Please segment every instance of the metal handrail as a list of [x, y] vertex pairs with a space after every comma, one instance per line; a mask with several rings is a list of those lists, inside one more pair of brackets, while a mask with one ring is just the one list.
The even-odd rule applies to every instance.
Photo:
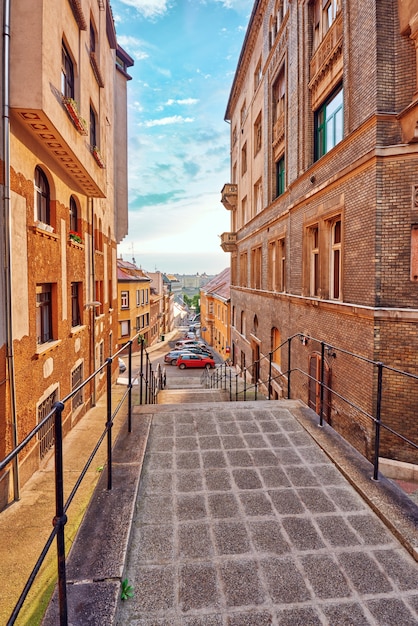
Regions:
[[[112, 490], [112, 429], [115, 418], [128, 397], [128, 433], [132, 432], [132, 385], [139, 380], [140, 387], [141, 403], [155, 403], [158, 392], [165, 385], [164, 374], [160, 371], [154, 372], [142, 337], [138, 334], [108, 359], [76, 388], [60, 401], [56, 402], [52, 409], [30, 433], [0, 463], [0, 472], [16, 459], [21, 451], [26, 447], [49, 420], [54, 417], [55, 493], [56, 508], [53, 520], [53, 528], [7, 622], [7, 626], [12, 626], [15, 622], [55, 538], [57, 539], [57, 565], [60, 626], [68, 626], [68, 615], [66, 583], [65, 526], [67, 522], [67, 511], [98, 451], [107, 436], [107, 489]], [[64, 503], [64, 482], [62, 414], [67, 402], [103, 371], [107, 373], [106, 388], [106, 402], [107, 406], [105, 427], [80, 473], [66, 501]], [[128, 351], [128, 382], [126, 390], [112, 413], [112, 366], [114, 359]], [[132, 347], [135, 339], [141, 346], [141, 363], [138, 375], [133, 378], [132, 361]], [[146, 372], [144, 375], [144, 358], [146, 363]], [[145, 396], [142, 390], [145, 384]]]

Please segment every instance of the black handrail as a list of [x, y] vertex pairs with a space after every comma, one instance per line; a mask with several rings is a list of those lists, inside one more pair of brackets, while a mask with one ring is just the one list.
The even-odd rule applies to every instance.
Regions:
[[[381, 410], [383, 391], [383, 370], [389, 371], [411, 379], [418, 380], [418, 375], [403, 371], [332, 345], [321, 340], [298, 332], [284, 341], [266, 356], [264, 355], [247, 367], [234, 374], [235, 380], [235, 401], [241, 394], [245, 402], [249, 390], [254, 389], [254, 395], [256, 400], [259, 386], [267, 389], [267, 399], [271, 400], [272, 383], [280, 378], [287, 379], [287, 398], [291, 399], [291, 388], [290, 384], [291, 374], [297, 372], [318, 384], [320, 389], [319, 410], [319, 426], [323, 426], [324, 416], [324, 404], [325, 392], [338, 398], [374, 423], [373, 480], [378, 480], [380, 443], [381, 428], [418, 451], [418, 444], [383, 423], [381, 416]], [[371, 365], [377, 369], [376, 406], [374, 415], [370, 413], [334, 390], [325, 383], [325, 351], [335, 357], [337, 352], [360, 360]], [[319, 379], [312, 376], [307, 372], [298, 367], [292, 367], [291, 360], [291, 349], [292, 339], [300, 338], [304, 345], [308, 342], [315, 342], [320, 345], [320, 352], [321, 358]], [[272, 362], [274, 353], [287, 344], [288, 366], [287, 370], [276, 375], [272, 376]], [[259, 365], [264, 359], [268, 359], [268, 378], [255, 381], [253, 385], [247, 386], [247, 374], [255, 371], [260, 372]], [[230, 400], [232, 401], [233, 376], [229, 367], [229, 374]], [[206, 383], [212, 386], [214, 381], [213, 374], [207, 374]], [[239, 392], [238, 385], [239, 379], [243, 379], [243, 389]], [[225, 372], [220, 378], [222, 384], [223, 377], [227, 377], [227, 371], [225, 366]], [[216, 380], [219, 380], [219, 373], [216, 373]], [[222, 372], [223, 363], [218, 369]]]
[[[6, 468], [33, 439], [50, 419], [54, 417], [55, 491], [55, 515], [53, 519], [53, 528], [7, 622], [7, 626], [13, 626], [36, 578], [55, 538], [57, 542], [57, 568], [60, 626], [68, 626], [68, 618], [65, 545], [65, 526], [67, 522], [67, 511], [105, 437], [107, 437], [107, 489], [112, 490], [112, 429], [115, 418], [128, 397], [128, 432], [132, 432], [132, 389], [134, 383], [140, 381], [140, 404], [143, 400], [144, 356], [146, 356], [145, 401], [155, 402], [157, 394], [165, 382], [162, 374], [155, 375], [149, 356], [145, 349], [143, 337], [137, 335], [108, 359], [76, 388], [62, 400], [55, 403], [52, 409], [32, 431], [0, 463], [0, 472]], [[105, 369], [107, 374], [106, 385], [106, 424], [93, 450], [87, 460], [65, 503], [64, 501], [64, 475], [63, 452], [62, 414], [67, 402]], [[112, 365], [115, 359], [128, 351], [128, 387], [112, 412]], [[138, 341], [141, 347], [141, 358], [138, 376], [133, 378], [132, 358], [133, 354], [132, 348], [134, 339]]]

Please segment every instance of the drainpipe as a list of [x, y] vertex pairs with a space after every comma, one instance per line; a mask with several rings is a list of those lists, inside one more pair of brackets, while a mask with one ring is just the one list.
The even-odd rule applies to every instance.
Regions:
[[[96, 362], [95, 357], [95, 324], [96, 310], [95, 306], [96, 296], [95, 273], [95, 233], [94, 210], [94, 205], [93, 198], [89, 198], [91, 209], [91, 230], [92, 228], [91, 245], [90, 274], [92, 303], [91, 310], [91, 355], [92, 373], [95, 369]], [[92, 406], [96, 406], [96, 376], [93, 380], [92, 399]]]
[[[4, 226], [5, 278], [5, 304], [7, 363], [7, 367], [9, 384], [12, 433], [12, 445], [14, 449], [18, 444], [18, 437], [16, 403], [15, 374], [14, 370], [12, 297], [11, 236], [10, 205], [10, 121], [9, 117], [10, 59], [10, 0], [4, 0], [3, 25], [3, 81], [2, 85], [3, 107], [3, 160], [4, 193], [3, 202]], [[12, 461], [13, 471], [13, 485], [14, 501], [19, 500], [20, 496], [19, 489], [19, 470], [17, 457]]]

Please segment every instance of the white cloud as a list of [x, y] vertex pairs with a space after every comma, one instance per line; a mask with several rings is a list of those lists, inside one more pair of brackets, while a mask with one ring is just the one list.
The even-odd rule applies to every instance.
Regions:
[[148, 128], [156, 126], [163, 126], [171, 124], [177, 124], [190, 123], [194, 122], [194, 118], [184, 117], [177, 115], [171, 116], [159, 119], [151, 120], [138, 124], [141, 126], [149, 127]]
[[170, 99], [164, 104], [167, 106], [171, 106], [175, 104], [180, 105], [193, 105], [198, 103], [200, 99], [189, 98], [185, 98], [183, 99]]
[[121, 0], [122, 3], [134, 8], [147, 19], [155, 19], [164, 15], [169, 9], [171, 5], [170, 0]]

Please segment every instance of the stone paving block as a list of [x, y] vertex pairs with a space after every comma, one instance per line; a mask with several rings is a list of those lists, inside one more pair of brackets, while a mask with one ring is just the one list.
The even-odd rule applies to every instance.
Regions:
[[269, 593], [273, 601], [279, 604], [288, 604], [298, 602], [303, 602], [311, 599], [311, 595], [306, 585], [302, 575], [292, 559], [286, 557], [282, 558], [278, 558], [262, 559], [261, 565], [268, 587]]
[[252, 611], [250, 612], [241, 612], [227, 617], [227, 626], [271, 626], [273, 617], [271, 611]]
[[223, 626], [224, 623], [222, 615], [198, 615], [200, 616], [184, 617], [181, 623], [181, 626]]
[[293, 544], [294, 548], [301, 551], [306, 550], [316, 550], [325, 547], [325, 545], [311, 520], [306, 518], [292, 517], [285, 517], [283, 520], [283, 526], [289, 537], [290, 542]]
[[216, 571], [213, 565], [205, 564], [188, 564], [180, 567], [179, 574], [179, 603], [183, 613], [192, 609], [211, 608], [219, 608], [221, 601], [218, 587]]
[[200, 470], [189, 470], [185, 471], [178, 471], [177, 474], [176, 486], [178, 492], [195, 492], [202, 491], [203, 487], [203, 476]]
[[219, 451], [202, 451], [201, 456], [204, 469], [205, 468], [219, 468], [226, 467], [227, 463], [226, 458], [223, 452]]
[[274, 451], [277, 458], [279, 464], [286, 468], [286, 466], [300, 465], [302, 461], [301, 458], [295, 450], [289, 447], [285, 447], [279, 448], [281, 447], [274, 446]]
[[155, 469], [159, 470], [164, 469], [173, 469], [173, 455], [171, 452], [167, 452], [159, 453], [155, 451], [150, 452], [152, 453], [147, 453], [145, 459], [145, 471], [152, 471]]
[[241, 431], [237, 423], [233, 422], [228, 422], [224, 423], [220, 422], [218, 425], [218, 430], [219, 434], [224, 435], [238, 435], [242, 432]]
[[[278, 612], [278, 617], [280, 626], [322, 626], [323, 622], [319, 616], [315, 609], [302, 607], [300, 608], [288, 609]], [[343, 626], [339, 621], [329, 622], [335, 626]], [[345, 626], [357, 626], [357, 622], [351, 622]]]
[[226, 452], [229, 463], [233, 466], [238, 467], [249, 467], [253, 466], [253, 459], [249, 452], [245, 450], [232, 450]]
[[271, 499], [275, 508], [280, 515], [292, 515], [305, 512], [305, 509], [295, 490], [287, 489], [279, 489], [277, 490], [269, 490], [269, 496]]
[[200, 456], [199, 452], [192, 452], [181, 452], [175, 453], [175, 461], [177, 469], [195, 469], [200, 467]]
[[228, 435], [222, 435], [221, 440], [222, 445], [226, 450], [237, 449], [244, 449], [246, 446], [244, 439], [240, 436]]
[[244, 493], [239, 495], [240, 500], [243, 507], [246, 515], [251, 516], [269, 516], [273, 514], [273, 508], [270, 501], [264, 493], [258, 491], [256, 492], [248, 493]]
[[407, 626], [417, 626], [417, 620], [402, 600], [387, 598], [383, 598], [366, 602], [369, 609], [374, 616], [378, 624], [398, 625]]
[[139, 530], [138, 535], [132, 541], [132, 548], [137, 555], [139, 562], [155, 562], [160, 563], [163, 561], [173, 561], [174, 557], [174, 531], [172, 525], [163, 525], [159, 526], [153, 525], [143, 525]]
[[173, 487], [173, 476], [172, 472], [163, 472], [157, 471], [148, 473], [146, 477], [146, 483], [145, 492], [150, 495], [171, 492]]
[[245, 524], [238, 522], [219, 522], [214, 525], [213, 529], [215, 540], [217, 553], [220, 555], [241, 554], [251, 551], [251, 546]]
[[176, 440], [176, 447], [178, 451], [190, 451], [197, 450], [198, 448], [198, 441], [196, 437], [177, 437]]
[[208, 502], [210, 513], [215, 519], [222, 518], [236, 517], [239, 513], [239, 509], [237, 500], [233, 494], [218, 494], [208, 494]]
[[232, 489], [230, 473], [226, 470], [218, 470], [212, 469], [205, 472], [205, 479], [207, 488], [211, 491], [227, 491]]
[[389, 549], [387, 550], [378, 550], [373, 553], [375, 557], [393, 582], [400, 590], [414, 590], [418, 591], [418, 569], [415, 561], [401, 549], [395, 550]]
[[321, 489], [311, 488], [313, 489], [303, 489], [298, 489], [298, 495], [308, 510], [314, 513], [327, 513], [335, 511], [335, 507], [331, 499], [327, 497], [326, 493]]
[[338, 555], [338, 559], [341, 566], [357, 591], [361, 594], [384, 593], [393, 591], [393, 587], [389, 582], [383, 572], [380, 571], [377, 562], [368, 554], [363, 551], [359, 553], [355, 552], [347, 553], [342, 553]]
[[391, 541], [391, 536], [387, 534], [386, 528], [377, 518], [373, 517], [369, 514], [363, 515], [351, 515], [347, 518], [352, 526], [363, 540], [367, 544], [373, 545], [386, 544]]
[[280, 432], [280, 428], [276, 421], [275, 420], [263, 421], [262, 419], [257, 421], [258, 425], [258, 426], [262, 432], [267, 433], [276, 433]]
[[198, 422], [197, 425], [197, 432], [199, 437], [205, 436], [216, 435], [217, 435], [217, 429], [215, 421], [208, 422], [206, 421], [204, 422]]
[[328, 463], [323, 465], [317, 465], [315, 468], [315, 473], [318, 479], [322, 484], [326, 486], [333, 485], [344, 485], [345, 483], [344, 477], [342, 475], [336, 468]]
[[267, 488], [284, 487], [290, 487], [290, 482], [286, 474], [281, 467], [260, 467], [259, 472], [265, 485]]
[[327, 492], [334, 503], [339, 509], [346, 512], [353, 511], [366, 511], [366, 506], [364, 502], [354, 490], [347, 486], [343, 487], [331, 487], [327, 488]]
[[252, 469], [236, 469], [232, 471], [234, 480], [238, 488], [243, 490], [250, 489], [258, 489], [262, 487], [262, 485], [257, 471]]
[[210, 524], [203, 522], [192, 522], [190, 523], [183, 523], [178, 526], [178, 557], [181, 559], [202, 559], [214, 556], [214, 548], [211, 541]]
[[251, 452], [253, 459], [254, 465], [258, 467], [270, 466], [277, 467], [278, 463], [277, 457], [271, 450], [261, 449], [256, 449]]
[[255, 605], [263, 603], [265, 599], [265, 593], [261, 582], [258, 573], [259, 568], [254, 561], [227, 561], [221, 563], [220, 568], [224, 591], [226, 598], [227, 606], [242, 606]]
[[285, 434], [279, 433], [275, 433], [271, 434], [267, 433], [266, 436], [270, 444], [273, 448], [288, 448], [292, 446], [292, 445], [289, 439]]
[[354, 602], [344, 603], [340, 602], [337, 604], [329, 604], [322, 606], [322, 610], [327, 618], [330, 625], [347, 626], [370, 626], [371, 622], [365, 615], [360, 605]]
[[244, 434], [243, 436], [244, 440], [249, 448], [266, 448], [266, 441], [263, 436], [264, 435], [250, 434]]
[[282, 554], [290, 551], [290, 547], [284, 537], [281, 529], [282, 527], [278, 521], [274, 520], [267, 520], [263, 521], [256, 521], [248, 523], [252, 541], [257, 552], [261, 554], [262, 553]]
[[240, 432], [244, 434], [254, 433], [258, 434], [260, 431], [260, 426], [261, 425], [256, 422], [250, 422], [247, 421], [243, 422], [239, 422], [238, 427], [239, 425]]
[[176, 512], [178, 520], [194, 520], [203, 518], [207, 516], [206, 504], [204, 496], [199, 494], [186, 494], [177, 496], [177, 507]]
[[352, 593], [348, 585], [343, 573], [336, 562], [330, 556], [320, 555], [309, 555], [301, 557], [301, 562], [307, 576], [316, 596], [322, 599], [329, 598], [336, 598], [349, 597]]
[[221, 440], [219, 436], [215, 435], [210, 435], [212, 436], [200, 436], [199, 439], [199, 445], [201, 450], [218, 450], [221, 446]]
[[130, 611], [156, 614], [156, 612], [169, 609], [175, 607], [175, 588], [176, 572], [173, 566], [168, 565], [166, 566], [153, 566], [145, 567], [141, 566], [136, 569], [134, 574], [129, 580], [134, 590], [134, 596], [129, 599], [129, 607]]
[[321, 485], [317, 479], [310, 469], [302, 466], [286, 466], [286, 472], [291, 482], [295, 487], [317, 486]]
[[173, 500], [171, 496], [165, 495], [145, 495], [139, 500], [138, 509], [143, 518], [144, 522], [149, 523], [159, 523], [163, 519], [168, 523], [172, 522], [173, 512]]
[[360, 545], [360, 538], [354, 533], [352, 529], [341, 516], [325, 516], [323, 517], [318, 517], [316, 521], [325, 540], [333, 546], [346, 547]]

